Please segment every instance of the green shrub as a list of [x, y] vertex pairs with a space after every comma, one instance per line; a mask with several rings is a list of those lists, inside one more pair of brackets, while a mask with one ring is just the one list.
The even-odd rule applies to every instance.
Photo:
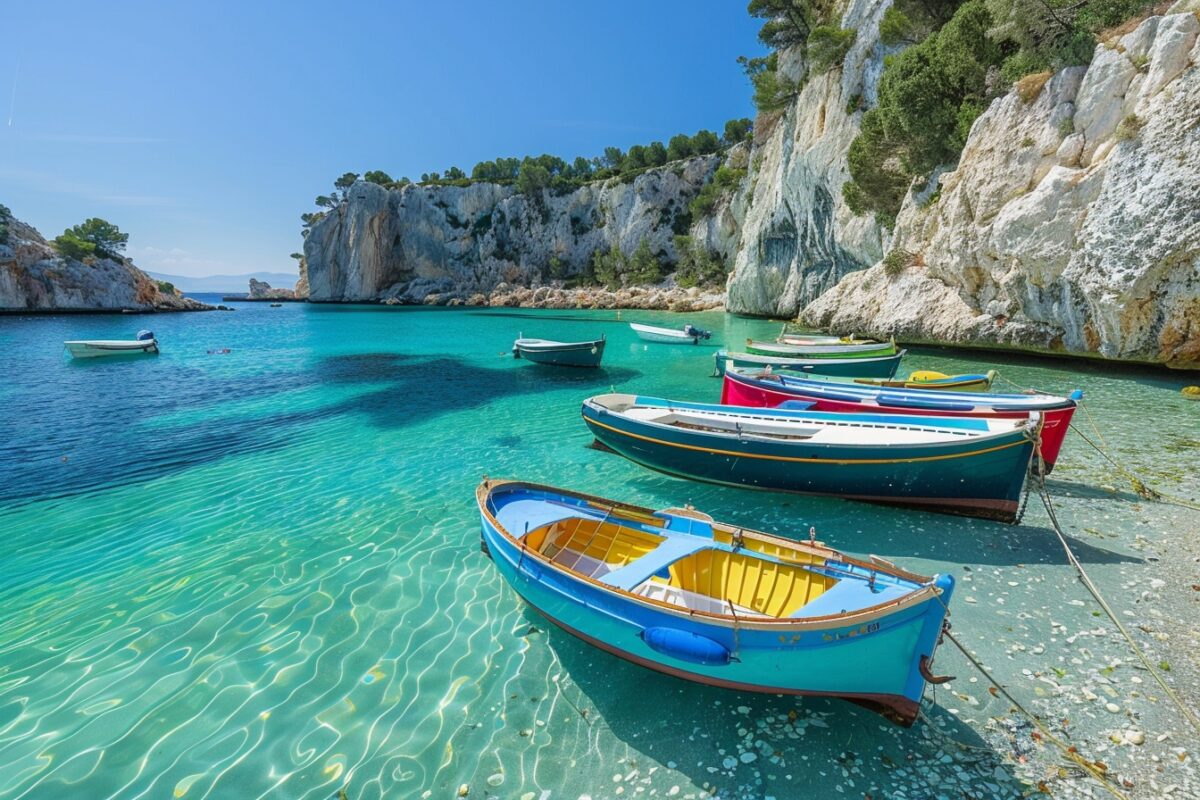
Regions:
[[168, 295], [176, 295], [177, 293], [176, 287], [168, 281], [159, 280], [155, 282], [160, 293]]
[[723, 196], [733, 191], [746, 175], [746, 169], [734, 169], [723, 165], [715, 171], [712, 179], [706, 184], [689, 204], [689, 208], [692, 218], [697, 218], [709, 215]]
[[1114, 132], [1114, 138], [1119, 142], [1128, 141], [1137, 137], [1144, 123], [1136, 114], [1130, 114], [1121, 121]]
[[739, 57], [738, 61], [753, 86], [753, 102], [759, 113], [772, 113], [781, 111], [798, 96], [803, 86], [803, 81], [792, 81], [780, 75], [778, 71], [778, 53], [772, 53], [768, 56], [756, 58]]
[[[849, 148], [848, 163], [851, 179], [843, 188], [843, 198], [855, 213], [873, 213], [881, 223], [891, 226], [912, 180], [929, 175], [935, 167], [956, 161], [974, 122], [992, 100], [1007, 90], [1007, 83], [1019, 80], [1017, 90], [1027, 103], [1036, 98], [1055, 69], [1089, 62], [1101, 29], [1144, 12], [1151, 4], [1145, 0], [1098, 0], [1072, 4], [1034, 0], [971, 0], [958, 6], [953, 0], [926, 5], [915, 0], [898, 0], [881, 22], [881, 36], [889, 43], [920, 42], [887, 60], [878, 86], [878, 105], [863, 115], [860, 133]], [[1137, 127], [1126, 125], [1120, 136], [1136, 136]], [[1001, 81], [988, 78], [998, 67]], [[949, 11], [954, 12], [947, 22], [941, 18]]]
[[685, 288], [700, 286], [715, 286], [724, 284], [727, 273], [727, 266], [718, 254], [693, 241], [691, 237], [682, 235], [674, 237], [674, 243], [677, 254], [675, 277], [678, 285]]
[[908, 266], [912, 263], [913, 259], [912, 254], [902, 249], [897, 248], [890, 251], [884, 258], [882, 262], [885, 273], [889, 276], [894, 277], [898, 275]]
[[89, 218], [85, 222], [68, 229], [60, 236], [55, 239], [55, 246], [64, 257], [80, 259], [93, 255], [104, 257], [119, 258], [128, 241], [128, 235], [121, 232], [118, 227], [100, 218]]
[[952, 162], [961, 150], [971, 126], [988, 101], [987, 70], [1001, 62], [1001, 50], [987, 35], [992, 20], [981, 0], [971, 0], [959, 8], [950, 21], [923, 41], [888, 59], [879, 83], [877, 106], [863, 114], [860, 132], [849, 149], [848, 162], [851, 179], [842, 190], [848, 205], [859, 214], [870, 210], [883, 222], [890, 225], [913, 178], [929, 174], [937, 165]]
[[627, 273], [631, 282], [635, 284], [654, 284], [662, 280], [663, 274], [662, 264], [657, 256], [651, 252], [648, 241], [643, 238], [629, 260]]
[[626, 271], [627, 263], [624, 255], [617, 246], [613, 245], [607, 253], [601, 250], [595, 251], [590, 262], [591, 269], [590, 273], [596, 282], [612, 291], [621, 286], [621, 276]]
[[53, 244], [58, 253], [65, 258], [80, 260], [96, 255], [96, 244], [82, 238], [69, 229], [55, 239]]
[[0, 203], [0, 244], [7, 244], [9, 239], [9, 232], [7, 223], [12, 219], [11, 211], [4, 205]]
[[834, 25], [822, 25], [813, 29], [807, 38], [807, 46], [810, 70], [818, 75], [841, 65], [846, 55], [856, 38], [857, 31], [853, 29], [844, 29]]
[[550, 258], [547, 266], [549, 275], [554, 279], [562, 279], [566, 274], [568, 266], [566, 262], [562, 260], [559, 256], [555, 255]]
[[1059, 135], [1065, 138], [1071, 135], [1075, 132], [1074, 119], [1073, 117], [1066, 117], [1058, 124], [1058, 131]]

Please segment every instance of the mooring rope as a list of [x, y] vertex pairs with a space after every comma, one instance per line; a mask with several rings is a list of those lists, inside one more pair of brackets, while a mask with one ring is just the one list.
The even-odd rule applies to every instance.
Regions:
[[1081, 581], [1125, 639], [1138, 659], [1151, 674], [1167, 696], [1172, 700], [1195, 730], [1200, 734], [1200, 719], [1165, 681], [1158, 669], [1154, 667], [1092, 581], [1070, 547], [1055, 511], [1044, 481], [1039, 475], [1039, 492], [1051, 522], [1052, 527], [1062, 546], [1070, 563], [1075, 569]]
[[1123, 800], [1128, 800], [1126, 795], [1114, 784], [1108, 778], [1104, 769], [1083, 757], [1074, 746], [1069, 745], [1051, 732], [1041, 719], [1023, 706], [968, 650], [949, 630], [944, 630], [943, 635], [951, 641], [964, 656], [1005, 699], [1019, 712], [1031, 721], [1044, 739], [1055, 745], [1066, 759], [1076, 764], [1101, 784], [1114, 796]]
[[[1076, 402], [1082, 410], [1101, 445], [1098, 445], [1073, 422], [1069, 427], [1097, 452], [1115, 469], [1128, 480], [1136, 493], [1147, 500], [1156, 500], [1195, 510], [1200, 510], [1200, 505], [1190, 500], [1153, 488], [1126, 467], [1115, 460], [1110, 453], [1108, 446], [1086, 403], [1082, 399]], [[997, 378], [1022, 393], [1046, 395], [1051, 394], [1029, 387], [1024, 387], [998, 374]]]

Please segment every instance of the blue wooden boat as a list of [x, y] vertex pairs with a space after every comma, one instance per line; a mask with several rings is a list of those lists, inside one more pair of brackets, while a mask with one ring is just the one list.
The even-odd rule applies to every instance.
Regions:
[[475, 493], [481, 516], [483, 546], [508, 584], [548, 620], [594, 646], [639, 665], [691, 681], [743, 691], [840, 697], [868, 706], [907, 726], [915, 720], [926, 682], [945, 682], [931, 674], [930, 666], [942, 631], [955, 581], [948, 574], [930, 578], [910, 573], [882, 559], [855, 560], [814, 540], [804, 543], [721, 523], [691, 508], [647, 509], [551, 487], [522, 482], [484, 480]]
[[522, 337], [515, 340], [512, 351], [515, 358], [524, 358], [535, 363], [559, 366], [582, 367], [598, 367], [602, 359], [605, 345], [605, 337], [598, 340], [575, 342], [568, 342]]
[[808, 374], [845, 377], [890, 379], [894, 377], [900, 362], [907, 351], [901, 350], [895, 354], [866, 358], [795, 358], [732, 352], [721, 350], [715, 354], [716, 374], [723, 375], [727, 365], [750, 368], [770, 368], [774, 370], [785, 370]]
[[614, 393], [592, 397], [583, 402], [582, 417], [600, 444], [644, 466], [681, 477], [726, 484], [887, 503], [1013, 522], [1042, 419], [1035, 411], [1022, 420], [834, 413], [805, 410], [809, 404], [800, 402], [770, 409], [691, 403]]

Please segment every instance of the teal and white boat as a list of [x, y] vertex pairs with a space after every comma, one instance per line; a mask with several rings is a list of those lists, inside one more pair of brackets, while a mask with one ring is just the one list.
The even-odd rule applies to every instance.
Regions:
[[893, 354], [869, 357], [837, 358], [810, 358], [761, 355], [720, 350], [714, 356], [717, 376], [724, 375], [727, 365], [749, 368], [770, 368], [774, 370], [786, 370], [814, 375], [837, 376], [841, 377], [890, 379], [894, 377], [900, 362], [907, 351], [903, 350]]
[[586, 642], [635, 664], [691, 681], [743, 691], [837, 697], [860, 703], [905, 726], [914, 723], [926, 683], [949, 680], [932, 676], [930, 668], [946, 618], [954, 583], [950, 575], [927, 577], [910, 573], [882, 559], [853, 559], [814, 540], [802, 542], [718, 522], [691, 507], [657, 511], [538, 484], [485, 480], [476, 490], [484, 548], [506, 581], [533, 607], [552, 622]]
[[865, 358], [892, 355], [896, 353], [895, 341], [883, 342], [861, 342], [853, 343], [831, 342], [819, 342], [808, 344], [793, 344], [759, 341], [747, 338], [746, 347], [747, 353], [766, 356], [792, 358]]
[[602, 359], [606, 342], [602, 335], [601, 339], [576, 342], [568, 342], [522, 337], [515, 340], [512, 351], [515, 358], [524, 358], [534, 363], [558, 366], [583, 367], [598, 367]]

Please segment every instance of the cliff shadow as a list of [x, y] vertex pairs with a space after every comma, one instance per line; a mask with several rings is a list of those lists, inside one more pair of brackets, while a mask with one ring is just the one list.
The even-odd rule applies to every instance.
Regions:
[[[362, 415], [377, 428], [392, 430], [420, 423], [439, 416], [481, 407], [503, 398], [567, 388], [593, 393], [642, 376], [639, 371], [618, 367], [595, 370], [549, 370], [481, 367], [451, 356], [421, 357], [388, 352], [326, 356], [301, 371], [257, 376], [234, 375], [222, 380], [201, 371], [171, 372], [172, 391], [158, 404], [158, 384], [120, 384], [97, 405], [94, 393], [79, 391], [56, 397], [52, 391], [45, 398], [57, 414], [76, 421], [69, 430], [48, 439], [16, 423], [15, 417], [0, 426], [11, 452], [21, 465], [16, 479], [0, 485], [0, 509], [151, 481], [224, 459], [285, 449], [310, 426], [348, 415]], [[189, 408], [219, 406], [222, 400], [239, 401], [322, 384], [362, 385], [366, 390], [331, 403], [293, 409], [285, 405], [264, 414], [213, 415], [185, 423], [142, 426], [128, 422]], [[42, 391], [22, 402], [37, 408]]]
[[[641, 758], [624, 768], [636, 767], [641, 777], [656, 763], [681, 772], [697, 786], [710, 786], [713, 797], [742, 796], [753, 785], [755, 795], [786, 797], [835, 796], [845, 782], [842, 769], [853, 770], [855, 786], [846, 796], [857, 796], [869, 786], [880, 786], [885, 797], [912, 781], [911, 796], [922, 796], [930, 787], [962, 780], [992, 782], [1000, 790], [988, 796], [1021, 797], [1024, 786], [1012, 775], [1002, 755], [954, 715], [928, 700], [922, 706], [924, 718], [908, 729], [893, 725], [874, 713], [852, 703], [831, 698], [786, 696], [736, 691], [701, 685], [643, 668], [591, 646], [558, 628], [526, 604], [522, 613], [530, 624], [530, 646], [548, 646], [567, 673], [558, 688], [593, 727], [603, 726]], [[906, 768], [901, 779], [896, 776], [897, 767]]]

